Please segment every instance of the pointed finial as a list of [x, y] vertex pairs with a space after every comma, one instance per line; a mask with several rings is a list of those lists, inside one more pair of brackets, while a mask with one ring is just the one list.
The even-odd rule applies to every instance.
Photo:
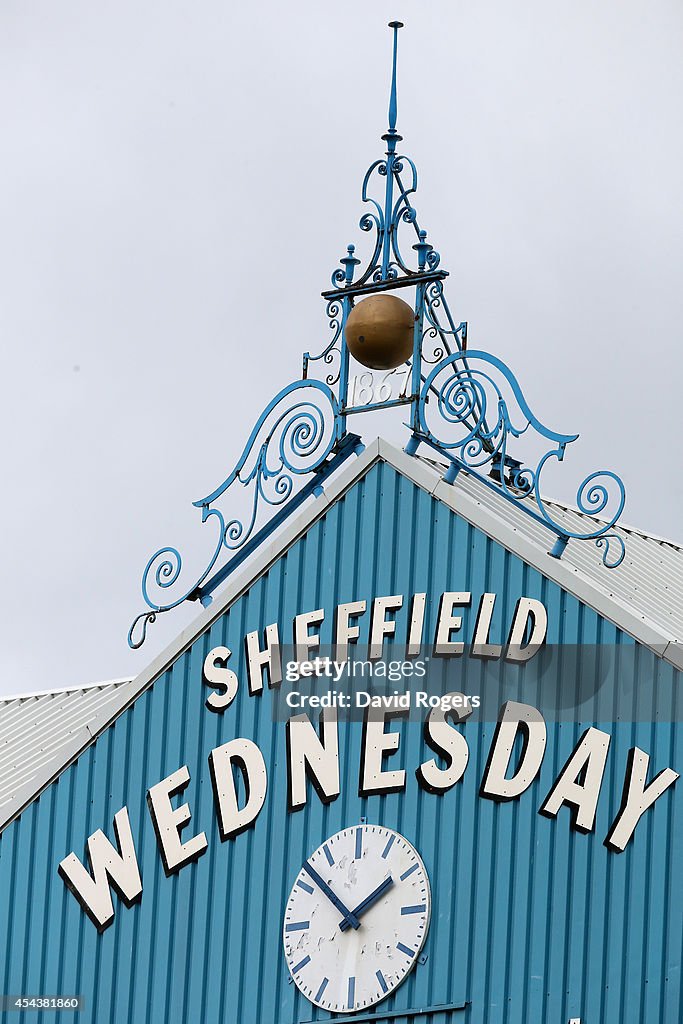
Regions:
[[355, 247], [353, 244], [349, 244], [347, 248], [347, 256], [343, 257], [339, 262], [345, 267], [344, 277], [346, 285], [350, 285], [352, 283], [355, 266], [359, 265], [361, 261], [355, 257]]
[[392, 77], [389, 108], [389, 134], [396, 134], [397, 112], [397, 86], [396, 82], [397, 64], [397, 52], [398, 30], [403, 27], [403, 23], [397, 21], [393, 21], [388, 24], [394, 33], [393, 46]]
[[433, 248], [431, 244], [426, 241], [427, 237], [427, 232], [421, 229], [418, 233], [419, 242], [411, 247], [418, 253], [418, 270], [421, 272], [425, 271], [427, 256]]

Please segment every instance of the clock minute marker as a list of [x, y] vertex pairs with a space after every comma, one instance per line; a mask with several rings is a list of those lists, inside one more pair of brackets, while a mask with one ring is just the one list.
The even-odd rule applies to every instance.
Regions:
[[415, 951], [404, 945], [403, 943], [399, 942], [396, 948], [408, 956], [412, 958], [415, 956]]
[[389, 839], [386, 845], [382, 854], [382, 858], [386, 859], [396, 838], [395, 834], [392, 834]]

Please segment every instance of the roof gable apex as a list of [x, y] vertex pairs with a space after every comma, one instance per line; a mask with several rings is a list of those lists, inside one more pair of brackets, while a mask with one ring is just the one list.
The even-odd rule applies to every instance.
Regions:
[[502, 500], [482, 502], [458, 480], [453, 484], [447, 483], [435, 465], [404, 452], [385, 440], [378, 438], [326, 483], [323, 491], [285, 524], [245, 565], [241, 572], [229, 578], [216, 598], [194, 621], [133, 680], [112, 687], [111, 699], [104, 701], [95, 714], [83, 704], [83, 719], [60, 748], [58, 757], [47, 759], [0, 810], [0, 831], [15, 818], [128, 708], [203, 634], [348, 492], [380, 462], [386, 463], [399, 475], [424, 491], [449, 510], [646, 647], [679, 669], [683, 669], [683, 647], [660, 626], [601, 588], [577, 565], [553, 557], [547, 552], [553, 538], [546, 530], [546, 544], [526, 537], [508, 511], [511, 506]]

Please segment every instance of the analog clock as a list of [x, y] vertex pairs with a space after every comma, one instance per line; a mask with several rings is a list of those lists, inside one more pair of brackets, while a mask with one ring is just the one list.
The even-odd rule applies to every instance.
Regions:
[[333, 835], [304, 862], [287, 902], [283, 927], [284, 950], [290, 973], [301, 992], [314, 1004], [331, 1012], [350, 1012], [372, 1006], [390, 994], [400, 984], [414, 966], [424, 942], [429, 925], [431, 897], [428, 877], [422, 860], [410, 843], [396, 832], [378, 825], [360, 824]]

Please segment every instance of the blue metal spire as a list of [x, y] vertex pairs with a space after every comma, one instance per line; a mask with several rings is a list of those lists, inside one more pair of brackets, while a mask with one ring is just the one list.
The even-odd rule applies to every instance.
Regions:
[[394, 30], [393, 49], [392, 76], [388, 116], [389, 118], [389, 133], [394, 135], [396, 131], [397, 115], [397, 58], [398, 36], [398, 30], [403, 27], [403, 23], [397, 21], [389, 22], [389, 27]]
[[384, 222], [385, 226], [382, 251], [382, 278], [386, 280], [391, 266], [391, 242], [393, 226], [393, 206], [394, 178], [397, 173], [396, 146], [401, 139], [396, 130], [397, 114], [397, 59], [398, 31], [403, 24], [399, 22], [391, 22], [390, 26], [393, 30], [393, 48], [392, 75], [388, 115], [389, 125], [388, 132], [381, 137], [387, 142], [386, 182], [384, 212]]

